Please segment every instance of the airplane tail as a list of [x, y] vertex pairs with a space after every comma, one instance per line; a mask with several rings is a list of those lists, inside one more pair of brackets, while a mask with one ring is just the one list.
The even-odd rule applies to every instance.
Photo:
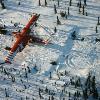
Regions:
[[13, 54], [14, 53], [10, 51], [8, 55], [5, 59], [6, 64], [7, 63], [10, 63], [10, 65], [14, 57]]
[[8, 54], [8, 55], [5, 59], [6, 64], [7, 63], [10, 63], [11, 65], [11, 61], [12, 62], [14, 57], [15, 57], [18, 52], [21, 52], [24, 47], [22, 44], [20, 44], [17, 49], [13, 52], [12, 51], [13, 47]]

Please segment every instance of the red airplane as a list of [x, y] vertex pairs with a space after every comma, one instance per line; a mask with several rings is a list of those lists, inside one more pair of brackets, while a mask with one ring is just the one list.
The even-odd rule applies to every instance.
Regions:
[[37, 37], [33, 34], [31, 34], [32, 29], [38, 19], [40, 15], [36, 14], [34, 15], [33, 15], [31, 19], [28, 23], [22, 30], [21, 32], [13, 32], [14, 36], [15, 34], [16, 40], [14, 44], [10, 50], [9, 54], [8, 55], [5, 59], [6, 64], [7, 63], [10, 63], [11, 65], [11, 62], [18, 52], [21, 52], [23, 50], [30, 40], [34, 42], [39, 43], [48, 44], [48, 40], [44, 40]]

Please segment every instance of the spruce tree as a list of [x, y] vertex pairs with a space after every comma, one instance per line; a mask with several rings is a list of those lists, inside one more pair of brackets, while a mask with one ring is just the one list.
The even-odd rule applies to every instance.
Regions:
[[69, 11], [69, 6], [68, 9], [68, 16], [70, 14]]
[[96, 33], [98, 33], [98, 30], [97, 25], [95, 31], [96, 29]]
[[57, 12], [56, 5], [54, 5], [54, 12], [56, 15]]
[[72, 4], [72, 0], [70, 0], [69, 5], [70, 7]]
[[88, 0], [84, 0], [84, 5], [86, 6], [87, 5], [86, 2]]
[[5, 4], [3, 2], [1, 3], [2, 9], [6, 9]]
[[57, 32], [57, 28], [55, 26], [54, 30], [55, 34]]
[[85, 9], [84, 11], [85, 8], [83, 4], [83, 6], [83, 16], [84, 14]]
[[58, 4], [58, 8], [59, 6], [59, 0], [57, 0]]
[[47, 6], [47, 1], [45, 0], [45, 6]]
[[39, 6], [41, 6], [41, 4], [40, 0], [39, 1]]
[[99, 19], [100, 19], [98, 16], [98, 21], [97, 25], [100, 25]]
[[60, 25], [61, 23], [57, 15], [57, 25]]
[[79, 4], [79, 8], [82, 8], [81, 0], [80, 0]]

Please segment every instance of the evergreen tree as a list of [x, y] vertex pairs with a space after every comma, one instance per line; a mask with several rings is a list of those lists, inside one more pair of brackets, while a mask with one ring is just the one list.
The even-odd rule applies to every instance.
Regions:
[[22, 96], [20, 99], [23, 100]]
[[82, 86], [81, 85], [81, 83], [80, 78], [78, 78], [75, 83], [75, 88]]
[[95, 80], [95, 76], [93, 76], [92, 79], [91, 83], [92, 87], [92, 91], [95, 92], [96, 86]]
[[89, 90], [91, 86], [91, 75], [90, 72], [85, 83], [85, 85]]
[[98, 30], [97, 25], [95, 31], [96, 29], [96, 33], [98, 33]]
[[8, 97], [9, 97], [9, 95], [5, 87], [5, 96]]
[[31, 71], [29, 67], [27, 65], [28, 71], [28, 73], [31, 73]]
[[18, 2], [18, 5], [20, 5], [20, 2]]
[[96, 87], [95, 90], [93, 93], [93, 97], [94, 99], [98, 99], [98, 92]]
[[48, 90], [46, 86], [45, 92], [48, 93]]
[[57, 28], [55, 26], [54, 30], [55, 34], [57, 32]]
[[100, 19], [98, 16], [98, 21], [97, 25], [100, 25], [99, 19]]
[[70, 0], [69, 5], [70, 7], [72, 4], [72, 0]]
[[40, 96], [41, 89], [39, 87], [39, 94]]
[[57, 15], [57, 25], [60, 25], [61, 23]]
[[41, 4], [40, 0], [39, 1], [39, 6], [41, 6]]
[[95, 77], [94, 75], [92, 78], [92, 89], [93, 97], [94, 99], [98, 99], [98, 92], [96, 87], [96, 83], [95, 80], [96, 82]]
[[69, 93], [69, 98], [71, 95], [69, 91]]
[[3, 2], [1, 3], [2, 9], [6, 9], [5, 4]]
[[65, 17], [67, 20], [67, 15], [65, 10]]
[[51, 100], [54, 100], [53, 94], [51, 97]]
[[11, 76], [12, 80], [12, 82], [15, 82], [15, 77], [13, 76]]
[[84, 14], [85, 9], [84, 11], [85, 8], [83, 4], [83, 6], [83, 16]]
[[79, 4], [79, 8], [82, 8], [81, 0], [80, 0]]
[[45, 6], [47, 6], [47, 1], [45, 0]]
[[87, 5], [86, 2], [88, 0], [84, 0], [84, 5], [86, 6]]
[[57, 0], [58, 4], [58, 8], [59, 6], [59, 0]]
[[69, 6], [68, 9], [68, 16], [70, 14], [69, 11]]
[[88, 13], [86, 11], [86, 16], [88, 16]]
[[50, 80], [52, 78], [51, 73], [50, 71]]
[[49, 98], [48, 100], [50, 100], [50, 95]]
[[84, 100], [87, 100], [88, 96], [87, 91], [87, 87], [84, 91], [83, 89], [83, 96]]
[[80, 6], [79, 8], [79, 15], [81, 13]]
[[54, 12], [56, 15], [57, 12], [56, 5], [54, 5]]
[[71, 36], [74, 41], [76, 38], [76, 31], [75, 31], [73, 32], [72, 32]]

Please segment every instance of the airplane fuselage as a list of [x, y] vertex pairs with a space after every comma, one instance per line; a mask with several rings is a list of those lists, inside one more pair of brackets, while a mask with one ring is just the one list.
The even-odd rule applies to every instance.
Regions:
[[[39, 15], [35, 14], [37, 15], [33, 15], [33, 16], [26, 26], [23, 28], [21, 32], [16, 35], [16, 40], [9, 53], [5, 60], [5, 62], [10, 63], [11, 63], [12, 60], [18, 52], [20, 52], [24, 49], [28, 42], [32, 37], [30, 34], [31, 30], [31, 26], [32, 28], [39, 17]], [[39, 39], [37, 37], [33, 36], [33, 40], [34, 39], [36, 38], [37, 40], [36, 41]], [[38, 41], [43, 41], [41, 39]]]

